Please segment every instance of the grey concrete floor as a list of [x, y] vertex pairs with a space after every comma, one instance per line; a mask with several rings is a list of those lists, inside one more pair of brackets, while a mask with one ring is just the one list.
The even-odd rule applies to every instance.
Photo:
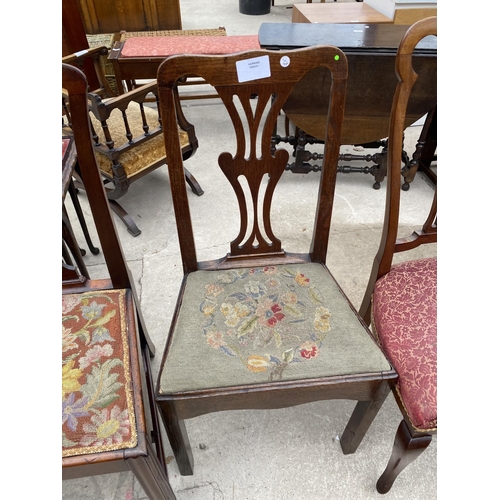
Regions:
[[[167, 440], [165, 444], [170, 482], [178, 500], [284, 500], [288, 499], [321, 500], [329, 499], [362, 500], [381, 498], [374, 486], [386, 465], [401, 415], [391, 394], [355, 454], [344, 457], [338, 442], [354, 406], [353, 401], [325, 401], [282, 410], [230, 411], [202, 416], [186, 421], [193, 449], [195, 467], [194, 476], [181, 476]], [[141, 228], [142, 234], [134, 239], [117, 218], [116, 225], [139, 292], [141, 308], [158, 353], [153, 360], [153, 372], [157, 374], [182, 275], [167, 169], [162, 167], [133, 185], [121, 202]], [[385, 182], [379, 191], [372, 189], [373, 177], [363, 174], [339, 174], [330, 241], [328, 265], [356, 308], [360, 305], [380, 236], [385, 196]], [[195, 125], [200, 147], [187, 166], [206, 192], [199, 198], [189, 191], [194, 226], [202, 230], [197, 242], [200, 259], [224, 256], [238, 228], [232, 210], [224, 211], [216, 204], [226, 197], [226, 191], [217, 184], [223, 178], [216, 161], [221, 145], [227, 140], [222, 127], [224, 112], [221, 102], [214, 100], [184, 101], [185, 116]], [[287, 219], [276, 229], [285, 249], [307, 251], [319, 174], [295, 174], [285, 172], [273, 206], [278, 219]], [[207, 1], [181, 0], [183, 29], [226, 27], [228, 34], [256, 34], [261, 22], [290, 22], [291, 10], [277, 0], [269, 15], [249, 16], [239, 14], [237, 0]], [[138, 500], [147, 498], [131, 472], [73, 480], [62, 481], [63, 500]], [[401, 474], [391, 491], [384, 497], [390, 500], [431, 500], [437, 498], [437, 436], [427, 450]], [[433, 187], [423, 175], [418, 174], [410, 190], [403, 193], [403, 226], [409, 231], [418, 223], [433, 194]], [[85, 259], [92, 277], [105, 276], [105, 268], [101, 254], [94, 256], [87, 252]], [[421, 127], [417, 125], [407, 130], [406, 150], [412, 152]], [[70, 203], [68, 206], [77, 238], [85, 249], [85, 244]], [[79, 197], [89, 222], [91, 218], [84, 192]], [[436, 246], [432, 247], [414, 255], [436, 255]]]

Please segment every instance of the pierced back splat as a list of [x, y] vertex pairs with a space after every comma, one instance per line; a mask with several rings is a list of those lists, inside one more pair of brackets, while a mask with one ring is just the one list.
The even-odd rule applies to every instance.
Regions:
[[[330, 46], [316, 46], [290, 51], [273, 51], [259, 50], [227, 55], [180, 55], [167, 58], [158, 69], [158, 89], [172, 196], [184, 272], [188, 273], [201, 269], [227, 269], [269, 263], [325, 262], [328, 244], [345, 99], [347, 75], [347, 58], [340, 49]], [[240, 215], [240, 232], [230, 244], [230, 253], [218, 260], [198, 261], [188, 198], [182, 173], [183, 166], [182, 155], [178, 137], [171, 133], [177, 126], [175, 102], [175, 91], [179, 79], [194, 74], [202, 78], [216, 89], [228, 112], [236, 138], [236, 149], [234, 153], [222, 152], [218, 160], [219, 166], [236, 194]], [[311, 242], [310, 252], [306, 254], [285, 252], [271, 226], [271, 205], [277, 184], [286, 167], [289, 154], [284, 150], [275, 150], [271, 141], [279, 114], [296, 83], [318, 65], [328, 68], [332, 76], [331, 96], [325, 131], [325, 147], [314, 227]], [[270, 75], [250, 81], [241, 81], [237, 63], [256, 59], [269, 61]]]
[[[280, 111], [293, 87], [292, 83], [281, 87], [279, 93], [273, 93], [271, 86], [259, 85], [258, 89], [248, 85], [245, 89], [230, 87], [216, 88], [229, 113], [235, 130], [237, 142], [235, 157], [226, 151], [219, 156], [219, 166], [231, 184], [237, 197], [240, 213], [240, 230], [238, 236], [231, 243], [231, 252], [228, 257], [255, 254], [283, 253], [280, 240], [276, 238], [272, 230], [270, 215], [272, 199], [276, 185], [285, 169], [289, 156], [286, 150], [278, 150], [274, 156], [271, 151], [271, 138]], [[248, 204], [241, 184], [242, 176], [247, 180], [251, 198]], [[260, 187], [267, 174], [268, 180], [261, 204], [259, 199]], [[236, 96], [243, 109], [243, 117], [238, 111], [235, 101]], [[253, 210], [253, 226], [249, 227], [249, 210]], [[252, 107], [252, 102], [256, 96], [255, 113]], [[245, 135], [244, 119], [249, 133]], [[256, 156], [259, 145], [261, 156]], [[263, 227], [259, 227], [261, 220]]]

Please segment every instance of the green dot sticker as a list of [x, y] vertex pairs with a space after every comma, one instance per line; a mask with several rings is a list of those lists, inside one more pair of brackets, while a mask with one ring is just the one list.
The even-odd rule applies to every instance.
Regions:
[[339, 55], [335, 55], [334, 58], [335, 60], [339, 60], [340, 56], [339, 58]]

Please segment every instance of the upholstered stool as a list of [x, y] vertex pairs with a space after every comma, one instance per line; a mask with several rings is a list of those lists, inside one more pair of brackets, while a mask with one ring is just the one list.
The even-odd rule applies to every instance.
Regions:
[[[181, 35], [155, 36], [124, 37], [114, 45], [109, 57], [115, 67], [115, 74], [119, 76], [119, 81], [134, 81], [140, 79], [152, 79], [156, 78], [158, 67], [165, 58], [172, 55], [185, 54], [199, 54], [206, 55], [235, 53], [250, 50], [257, 50], [261, 48], [257, 35], [225, 36], [197, 35], [191, 36]], [[203, 79], [188, 75], [185, 81], [179, 82], [179, 86], [207, 84]], [[211, 92], [194, 95], [179, 94], [181, 100], [189, 99], [212, 98], [218, 95]]]

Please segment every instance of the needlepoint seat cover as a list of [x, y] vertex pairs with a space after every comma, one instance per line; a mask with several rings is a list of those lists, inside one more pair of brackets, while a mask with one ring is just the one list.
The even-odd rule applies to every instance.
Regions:
[[62, 295], [62, 453], [63, 457], [134, 448], [138, 443], [129, 361], [129, 348], [125, 309], [126, 290], [106, 290]]
[[410, 261], [394, 265], [388, 273], [379, 279], [375, 285], [373, 303], [373, 320], [381, 346], [399, 375], [397, 386], [413, 425], [420, 430], [429, 430], [437, 427], [437, 258]]
[[172, 333], [172, 340], [160, 380], [160, 394], [264, 383], [270, 381], [289, 381], [358, 373], [380, 373], [391, 369], [387, 360], [367, 334], [327, 269], [319, 263], [306, 263], [212, 271], [199, 270], [188, 274], [178, 319]]
[[[165, 147], [163, 135], [160, 133], [144, 143], [121, 154], [119, 160], [124, 169], [126, 176], [130, 177], [148, 168], [154, 163], [165, 157]], [[106, 121], [111, 136], [115, 142], [114, 148], [118, 148], [127, 143], [126, 130], [120, 110], [114, 110]], [[141, 137], [144, 133], [142, 115], [139, 107], [132, 105], [127, 108], [127, 121], [133, 138]], [[96, 149], [96, 156], [100, 169], [112, 176], [112, 163], [111, 159]], [[153, 132], [158, 125], [158, 112], [145, 105], [143, 109], [150, 128], [149, 133]], [[94, 115], [90, 113], [92, 125], [100, 140], [103, 150], [107, 150], [106, 141], [102, 130], [102, 126]], [[185, 148], [190, 144], [187, 132], [178, 127], [178, 131], [181, 148]]]

